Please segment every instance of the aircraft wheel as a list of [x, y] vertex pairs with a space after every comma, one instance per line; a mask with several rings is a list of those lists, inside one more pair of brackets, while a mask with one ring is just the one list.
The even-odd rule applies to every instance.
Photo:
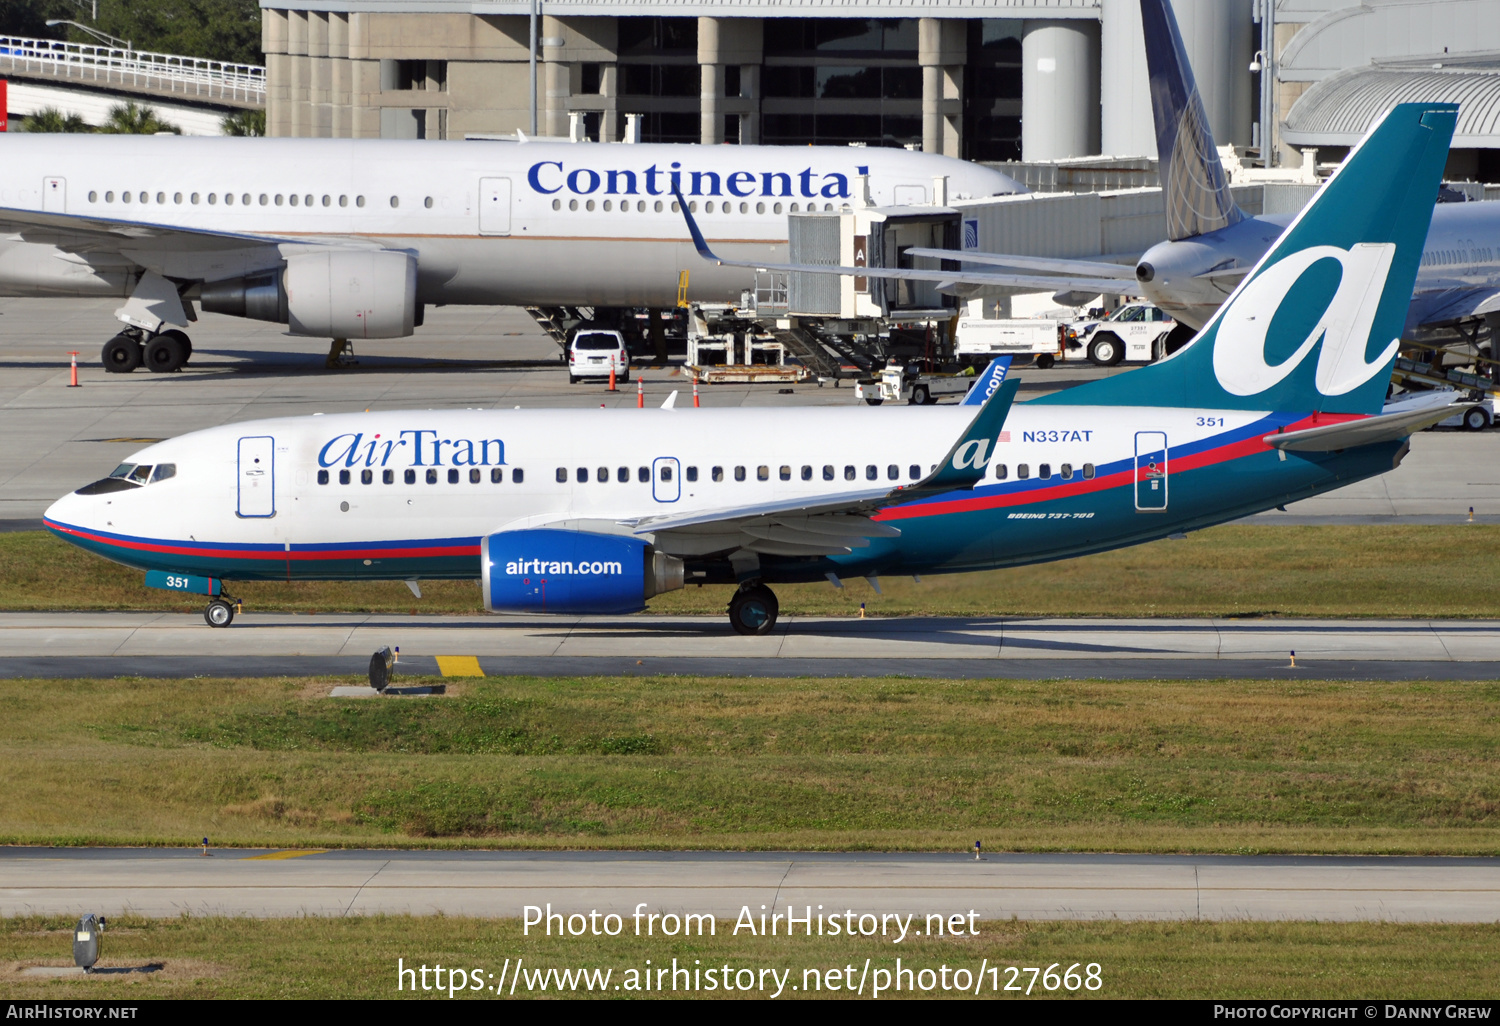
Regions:
[[186, 365], [190, 360], [193, 350], [192, 344], [190, 338], [182, 331], [175, 329], [170, 329], [160, 333], [159, 337], [170, 337], [176, 340], [181, 348], [183, 353], [183, 365]]
[[107, 372], [118, 373], [129, 373], [141, 366], [143, 358], [141, 345], [129, 335], [122, 333], [115, 336], [105, 343], [101, 352], [101, 360]]
[[749, 636], [767, 635], [774, 627], [779, 613], [779, 604], [773, 592], [763, 584], [757, 584], [747, 588], [743, 588], [736, 592], [730, 602], [728, 609], [731, 625], [738, 634]]
[[1123, 357], [1123, 346], [1118, 337], [1110, 333], [1106, 333], [1102, 336], [1095, 338], [1089, 348], [1089, 357], [1092, 362], [1101, 367], [1113, 366], [1119, 363]]
[[1033, 364], [1039, 369], [1045, 370], [1051, 368], [1055, 363], [1055, 357], [1051, 354], [1044, 353], [1036, 356]]
[[145, 344], [143, 354], [145, 366], [154, 373], [169, 373], [180, 369], [186, 361], [186, 354], [180, 341], [169, 333], [164, 333], [155, 336]]
[[235, 613], [233, 604], [217, 597], [209, 602], [204, 612], [204, 619], [210, 627], [218, 628], [227, 627], [232, 623]]
[[1489, 426], [1489, 418], [1483, 408], [1475, 407], [1466, 412], [1464, 419], [1464, 426], [1471, 431], [1483, 430]]

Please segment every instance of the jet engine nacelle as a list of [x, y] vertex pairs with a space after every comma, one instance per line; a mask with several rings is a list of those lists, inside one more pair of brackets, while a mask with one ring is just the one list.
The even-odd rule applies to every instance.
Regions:
[[494, 612], [529, 613], [614, 614], [640, 611], [651, 596], [684, 587], [684, 566], [682, 560], [655, 551], [652, 546], [637, 538], [572, 530], [536, 529], [497, 533], [484, 538], [481, 544], [482, 588], [486, 608]]
[[417, 259], [409, 253], [389, 251], [326, 250], [289, 256], [285, 270], [203, 284], [199, 293], [203, 310], [287, 324], [290, 334], [324, 338], [364, 339], [409, 337], [420, 320], [420, 310], [416, 300]]

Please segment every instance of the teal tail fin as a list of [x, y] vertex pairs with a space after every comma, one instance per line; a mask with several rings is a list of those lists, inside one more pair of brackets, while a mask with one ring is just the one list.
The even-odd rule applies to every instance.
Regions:
[[1158, 364], [1034, 400], [1040, 403], [1151, 406], [1371, 414], [1382, 408], [1456, 120], [1457, 104], [1408, 103], [1397, 105], [1380, 120], [1187, 347]]

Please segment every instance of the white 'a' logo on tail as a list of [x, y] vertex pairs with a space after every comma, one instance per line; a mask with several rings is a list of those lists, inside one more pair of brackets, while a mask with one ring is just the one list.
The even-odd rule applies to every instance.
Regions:
[[952, 462], [954, 468], [960, 470], [971, 467], [978, 469], [984, 467], [988, 461], [987, 453], [990, 443], [990, 439], [976, 439], [963, 443], [955, 453]]
[[[1315, 380], [1318, 391], [1327, 396], [1341, 395], [1356, 389], [1382, 368], [1400, 345], [1395, 339], [1371, 362], [1365, 362], [1365, 352], [1372, 325], [1396, 250], [1393, 243], [1358, 243], [1348, 250], [1326, 245], [1313, 246], [1289, 255], [1264, 270], [1241, 291], [1219, 321], [1212, 362], [1218, 382], [1230, 395], [1249, 396], [1269, 390], [1293, 372], [1322, 338]], [[1342, 273], [1337, 289], [1323, 313], [1296, 351], [1282, 363], [1268, 365], [1265, 356], [1266, 337], [1273, 318], [1298, 279], [1314, 264], [1323, 259], [1338, 260]]]

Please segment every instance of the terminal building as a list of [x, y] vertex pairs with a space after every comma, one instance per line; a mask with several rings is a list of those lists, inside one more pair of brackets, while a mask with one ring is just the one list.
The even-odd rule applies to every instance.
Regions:
[[[605, 141], [907, 146], [975, 160], [1047, 163], [1094, 155], [1153, 157], [1155, 150], [1137, 0], [655, 0], [626, 4], [610, 0], [262, 0], [269, 134], [283, 136], [449, 139], [522, 133]], [[1309, 147], [1335, 160], [1396, 99], [1460, 100], [1464, 107], [1449, 176], [1500, 181], [1500, 4], [1483, 0], [1177, 0], [1174, 6], [1216, 139], [1258, 154], [1262, 133], [1270, 138], [1272, 163], [1296, 167]]]

